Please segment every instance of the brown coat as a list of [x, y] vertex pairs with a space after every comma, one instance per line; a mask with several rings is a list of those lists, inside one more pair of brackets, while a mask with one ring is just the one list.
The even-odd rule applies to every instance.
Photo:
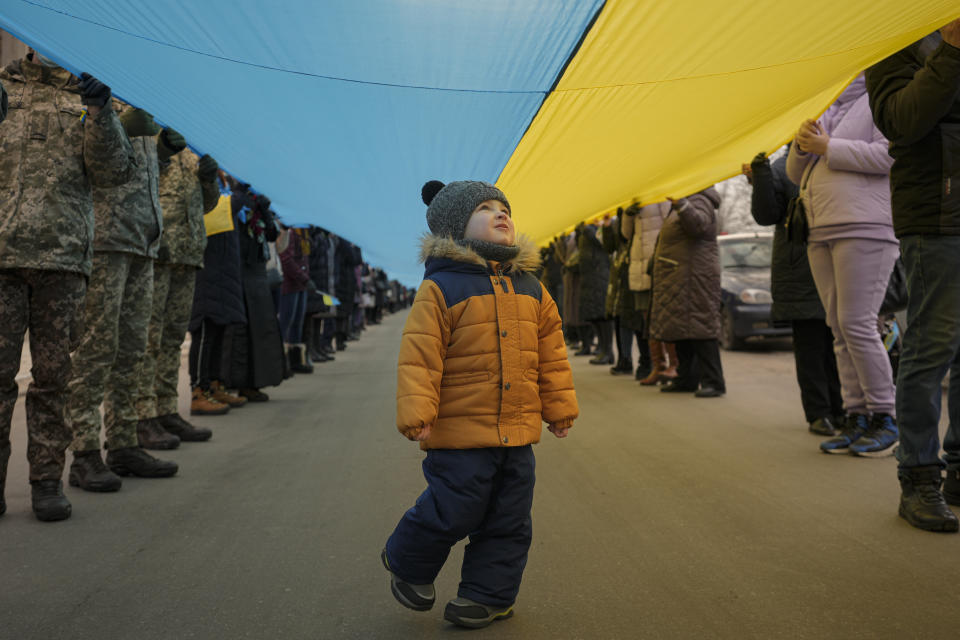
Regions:
[[676, 202], [663, 222], [654, 256], [653, 295], [651, 310], [651, 338], [672, 343], [679, 340], [718, 339], [721, 331], [721, 276], [717, 238], [718, 223], [717, 211], [722, 198], [713, 187]]

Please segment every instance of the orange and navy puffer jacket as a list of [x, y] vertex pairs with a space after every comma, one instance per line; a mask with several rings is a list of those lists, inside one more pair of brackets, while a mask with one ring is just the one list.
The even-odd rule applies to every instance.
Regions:
[[458, 449], [518, 446], [539, 442], [543, 421], [560, 428], [571, 426], [579, 411], [556, 304], [532, 273], [540, 263], [537, 248], [523, 237], [520, 242], [521, 251], [515, 260], [500, 264], [487, 263], [478, 253], [449, 239], [428, 234], [423, 238], [421, 260], [425, 262], [425, 275], [404, 328], [398, 366], [397, 425], [401, 433], [412, 439], [427, 425], [432, 425], [429, 437], [421, 443], [421, 449]]

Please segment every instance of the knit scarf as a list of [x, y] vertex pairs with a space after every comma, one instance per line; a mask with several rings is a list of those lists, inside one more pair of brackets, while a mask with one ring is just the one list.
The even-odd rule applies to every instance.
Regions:
[[510, 246], [498, 244], [487, 241], [470, 239], [461, 241], [463, 245], [469, 247], [486, 260], [500, 263], [509, 262], [518, 256], [520, 249], [517, 245]]

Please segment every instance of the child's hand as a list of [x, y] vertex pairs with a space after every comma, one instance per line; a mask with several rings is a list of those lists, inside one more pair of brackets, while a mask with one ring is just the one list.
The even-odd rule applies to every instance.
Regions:
[[548, 430], [554, 434], [558, 438], [563, 438], [567, 437], [570, 427], [559, 428], [552, 425], [548, 425]]
[[412, 439], [416, 441], [424, 441], [428, 439], [431, 433], [432, 425], [428, 424], [420, 429], [419, 433], [413, 436]]

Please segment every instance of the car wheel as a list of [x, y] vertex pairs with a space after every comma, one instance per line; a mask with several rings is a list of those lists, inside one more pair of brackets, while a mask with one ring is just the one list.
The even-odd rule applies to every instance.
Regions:
[[746, 341], [742, 338], [735, 335], [735, 323], [730, 309], [724, 308], [722, 314], [722, 322], [720, 343], [722, 348], [726, 350], [738, 350], [743, 349]]

